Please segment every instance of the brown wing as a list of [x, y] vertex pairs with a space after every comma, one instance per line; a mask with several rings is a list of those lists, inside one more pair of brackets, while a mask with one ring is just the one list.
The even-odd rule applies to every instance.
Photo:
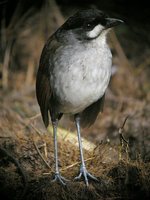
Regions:
[[44, 124], [47, 127], [49, 123], [49, 117], [48, 113], [50, 106], [50, 100], [52, 96], [52, 92], [50, 84], [50, 73], [53, 66], [52, 67], [52, 62], [50, 62], [58, 46], [58, 44], [57, 40], [54, 35], [47, 41], [47, 42], [43, 49], [40, 60], [39, 68], [37, 73], [36, 84], [36, 94], [37, 98], [40, 108]]
[[81, 125], [82, 127], [91, 126], [95, 121], [100, 111], [101, 113], [103, 110], [105, 97], [105, 93], [99, 100], [92, 104], [88, 107], [80, 114], [81, 118]]

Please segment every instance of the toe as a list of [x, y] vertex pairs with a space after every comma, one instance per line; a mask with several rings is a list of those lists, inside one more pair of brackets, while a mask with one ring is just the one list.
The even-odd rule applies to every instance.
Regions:
[[61, 183], [62, 185], [66, 185], [65, 181], [70, 181], [66, 179], [59, 174], [57, 174], [59, 173], [55, 174], [55, 176], [53, 180], [52, 181], [52, 182], [56, 182], [57, 181]]
[[75, 176], [74, 180], [79, 180], [81, 178], [82, 174], [80, 171], [80, 173], [76, 178]]
[[84, 168], [82, 167], [80, 168], [80, 172], [79, 176], [75, 177], [74, 180], [78, 180], [82, 178], [80, 177], [83, 177], [85, 182], [87, 186], [89, 186], [89, 182], [88, 178], [95, 181], [98, 181], [98, 179], [92, 175], [87, 171], [85, 167]]
[[61, 176], [58, 176], [58, 179], [61, 184], [66, 185], [66, 184]]
[[88, 176], [91, 180], [92, 179], [96, 181], [98, 181], [98, 179], [89, 173], [88, 172]]

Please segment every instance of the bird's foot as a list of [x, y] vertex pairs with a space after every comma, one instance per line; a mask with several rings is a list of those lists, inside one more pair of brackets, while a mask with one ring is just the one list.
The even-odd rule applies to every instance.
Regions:
[[56, 181], [61, 183], [62, 185], [66, 185], [67, 180], [68, 181], [70, 181], [59, 174], [61, 173], [57, 172], [56, 172], [53, 180], [52, 181], [52, 182], [56, 182]]
[[89, 183], [88, 178], [89, 178], [95, 181], [97, 181], [99, 180], [88, 172], [85, 166], [83, 167], [81, 164], [80, 171], [80, 172], [78, 176], [73, 179], [76, 180], [80, 180], [81, 178], [82, 177], [83, 177], [87, 186], [89, 185]]

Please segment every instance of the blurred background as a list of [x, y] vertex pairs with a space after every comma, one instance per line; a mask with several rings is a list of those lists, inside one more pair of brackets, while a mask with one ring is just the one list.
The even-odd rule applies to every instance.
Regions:
[[[112, 144], [119, 144], [119, 135], [118, 130], [122, 125], [127, 116], [129, 116], [124, 127], [124, 134], [125, 138], [129, 139], [130, 151], [130, 155], [131, 159], [136, 159], [139, 155], [144, 162], [150, 161], [150, 136], [149, 132], [150, 128], [150, 39], [150, 11], [147, 1], [127, 0], [31, 0], [1, 0], [0, 3], [0, 105], [1, 109], [0, 114], [0, 129], [2, 136], [10, 136], [13, 132], [17, 132], [19, 128], [19, 123], [18, 118], [25, 122], [30, 123], [37, 129], [45, 133], [45, 130], [40, 115], [39, 107], [36, 100], [35, 91], [35, 83], [39, 60], [43, 46], [50, 35], [56, 31], [59, 26], [63, 24], [64, 20], [77, 11], [84, 8], [97, 8], [106, 12], [111, 17], [115, 17], [124, 20], [125, 24], [116, 28], [109, 33], [108, 40], [113, 56], [112, 78], [106, 94], [106, 100], [103, 114], [99, 115], [97, 121], [91, 128], [83, 130], [83, 136], [92, 142], [97, 144], [104, 140], [108, 141]], [[75, 130], [74, 124], [69, 121], [68, 117], [64, 117], [60, 123], [60, 127], [73, 131]], [[34, 121], [30, 121], [34, 118]]]

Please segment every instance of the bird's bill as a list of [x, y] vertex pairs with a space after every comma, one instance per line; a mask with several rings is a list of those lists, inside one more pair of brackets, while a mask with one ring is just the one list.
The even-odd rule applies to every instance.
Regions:
[[118, 25], [125, 22], [121, 21], [123, 20], [112, 18], [106, 18], [107, 22], [106, 24], [106, 28], [110, 28]]

